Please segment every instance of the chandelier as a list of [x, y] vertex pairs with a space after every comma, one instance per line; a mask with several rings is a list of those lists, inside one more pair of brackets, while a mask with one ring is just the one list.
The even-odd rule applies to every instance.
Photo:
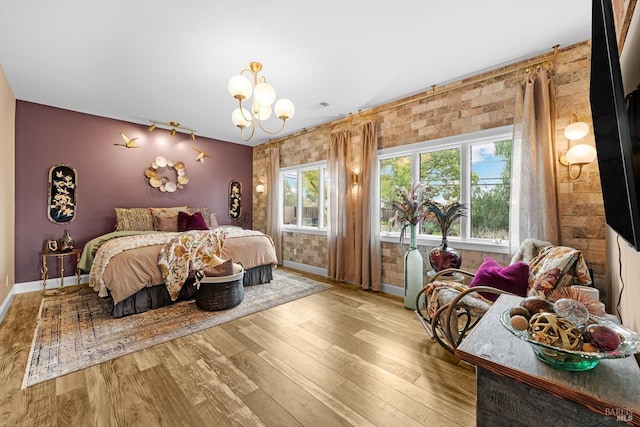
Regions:
[[[256, 124], [265, 132], [269, 134], [275, 134], [279, 132], [284, 128], [286, 120], [292, 118], [295, 112], [295, 108], [292, 102], [288, 99], [279, 99], [275, 104], [273, 108], [275, 114], [282, 122], [280, 128], [274, 131], [266, 130], [262, 122], [268, 119], [272, 113], [272, 109], [271, 105], [274, 103], [276, 96], [274, 88], [267, 82], [265, 76], [259, 77], [258, 74], [262, 69], [262, 64], [258, 62], [251, 62], [248, 69], [244, 69], [239, 74], [232, 77], [228, 84], [229, 91], [234, 98], [238, 100], [238, 107], [232, 112], [232, 120], [235, 125], [240, 128], [241, 137], [245, 141], [250, 141], [255, 132]], [[251, 126], [251, 132], [247, 138], [244, 134], [244, 129]], [[251, 104], [250, 111], [243, 107], [243, 101]], [[246, 72], [252, 73], [253, 81], [243, 75]], [[252, 94], [253, 91], [253, 101], [249, 100]]]

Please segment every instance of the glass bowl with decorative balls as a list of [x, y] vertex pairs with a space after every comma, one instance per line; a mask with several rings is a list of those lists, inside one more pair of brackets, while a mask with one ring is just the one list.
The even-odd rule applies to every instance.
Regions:
[[581, 302], [565, 298], [552, 302], [536, 297], [526, 297], [520, 305], [503, 312], [500, 318], [502, 325], [515, 336], [529, 344], [537, 358], [553, 368], [570, 371], [584, 371], [592, 369], [603, 359], [624, 358], [640, 352], [640, 335], [617, 323], [608, 318], [591, 314]]

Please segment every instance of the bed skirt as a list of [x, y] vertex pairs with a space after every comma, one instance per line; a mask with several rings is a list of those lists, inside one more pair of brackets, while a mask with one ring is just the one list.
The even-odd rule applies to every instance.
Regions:
[[[194, 279], [188, 279], [181, 289], [179, 296], [175, 301], [171, 301], [169, 293], [165, 285], [163, 284], [144, 288], [122, 301], [112, 306], [112, 316], [116, 318], [122, 317], [133, 314], [139, 313], [169, 305], [174, 302], [182, 301], [191, 299], [195, 297], [196, 288]], [[249, 286], [271, 282], [273, 277], [271, 264], [253, 268], [245, 271], [243, 282], [243, 286]]]

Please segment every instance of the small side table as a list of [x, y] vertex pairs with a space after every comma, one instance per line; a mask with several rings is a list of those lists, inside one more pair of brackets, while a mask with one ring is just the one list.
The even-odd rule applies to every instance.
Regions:
[[[465, 280], [465, 276], [462, 274], [455, 272], [448, 275], [444, 275], [439, 277], [438, 280], [443, 281], [453, 281], [459, 283], [464, 284]], [[436, 274], [435, 270], [431, 270], [427, 272], [427, 275], [430, 281]]]
[[[75, 256], [75, 272], [77, 279], [77, 285], [80, 285], [80, 271], [78, 267], [82, 250], [74, 249], [67, 252], [55, 252], [43, 251], [41, 254], [41, 276], [43, 289], [42, 294], [46, 296], [55, 295], [59, 295], [69, 293], [68, 289], [64, 288], [64, 266], [66, 258]], [[50, 257], [56, 257], [58, 260], [59, 269], [60, 287], [52, 289], [47, 289], [47, 281], [49, 277], [48, 273], [47, 260]]]

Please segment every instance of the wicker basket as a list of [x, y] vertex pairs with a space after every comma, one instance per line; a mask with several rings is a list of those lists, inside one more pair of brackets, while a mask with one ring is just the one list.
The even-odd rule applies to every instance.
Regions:
[[244, 295], [243, 280], [244, 270], [239, 271], [241, 272], [229, 276], [213, 277], [205, 277], [199, 281], [199, 287], [196, 293], [195, 301], [197, 306], [203, 310], [214, 311], [225, 310], [236, 306], [242, 302]]

